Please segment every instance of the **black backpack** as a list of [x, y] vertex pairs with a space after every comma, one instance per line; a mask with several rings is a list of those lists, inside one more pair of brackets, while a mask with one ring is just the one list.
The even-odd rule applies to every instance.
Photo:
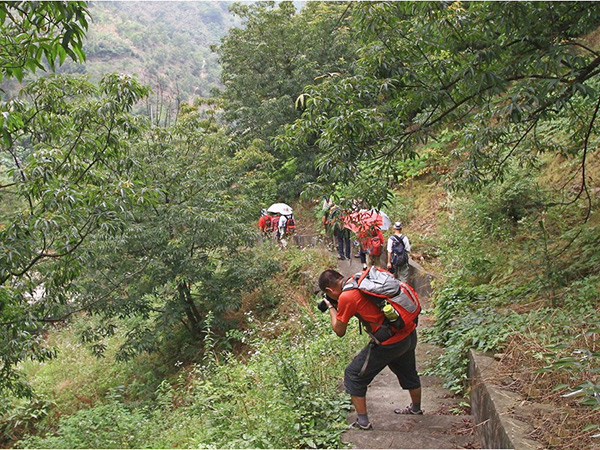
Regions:
[[393, 241], [392, 246], [392, 257], [391, 262], [394, 267], [402, 267], [408, 263], [408, 257], [403, 240], [404, 236], [393, 235], [392, 237]]

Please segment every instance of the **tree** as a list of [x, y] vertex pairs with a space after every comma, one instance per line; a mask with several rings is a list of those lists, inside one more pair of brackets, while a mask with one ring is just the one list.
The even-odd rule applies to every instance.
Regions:
[[185, 359], [184, 347], [192, 345], [196, 354], [207, 326], [222, 331], [232, 326], [225, 314], [240, 307], [243, 290], [252, 290], [276, 268], [272, 262], [258, 261], [251, 247], [256, 237], [254, 224], [264, 197], [270, 195], [269, 175], [273, 158], [263, 150], [255, 147], [237, 149], [217, 125], [211, 109], [202, 113], [211, 105], [199, 105], [197, 109], [184, 104], [180, 120], [171, 127], [152, 127], [145, 141], [135, 149], [138, 175], [146, 186], [156, 191], [158, 197], [151, 203], [142, 203], [131, 209], [131, 223], [117, 236], [111, 233], [99, 233], [85, 245], [89, 256], [86, 265], [87, 273], [75, 285], [89, 312], [99, 316], [101, 325], [86, 331], [86, 338], [100, 354], [103, 350], [102, 338], [114, 330], [116, 317], [137, 318], [127, 332], [127, 340], [121, 347], [118, 357], [127, 358], [140, 352], [156, 350], [168, 345], [170, 358]]
[[42, 337], [43, 325], [63, 320], [83, 307], [74, 293], [72, 284], [82, 269], [85, 255], [82, 250], [87, 239], [100, 230], [107, 234], [121, 232], [131, 204], [143, 201], [145, 193], [138, 185], [131, 171], [135, 164], [129, 154], [129, 148], [140, 128], [139, 120], [128, 114], [133, 105], [148, 92], [129, 76], [107, 75], [97, 87], [80, 78], [52, 77], [40, 79], [26, 87], [26, 99], [11, 102], [11, 112], [4, 129], [9, 145], [3, 146], [2, 151], [11, 157], [11, 167], [2, 167], [0, 198], [11, 200], [13, 207], [0, 218], [0, 325], [4, 331], [0, 337], [0, 392], [7, 388], [22, 394], [28, 391], [19, 381], [15, 366], [25, 358], [42, 360], [53, 355], [45, 346]]
[[284, 183], [279, 194], [294, 196], [306, 182], [312, 180], [314, 173], [313, 162], [315, 150], [308, 144], [290, 148], [283, 152], [273, 146], [271, 140], [277, 133], [280, 127], [295, 120], [303, 109], [295, 103], [305, 84], [314, 83], [316, 78], [335, 72], [349, 73], [354, 59], [354, 48], [352, 37], [348, 32], [349, 4], [343, 3], [310, 2], [297, 13], [292, 2], [258, 2], [254, 4], [235, 4], [231, 8], [232, 12], [242, 18], [245, 26], [231, 29], [218, 48], [222, 69], [224, 118], [227, 122], [235, 139], [246, 144], [257, 138], [264, 141], [269, 152], [276, 156], [282, 168], [274, 176]]
[[11, 1], [0, 3], [0, 81], [5, 77], [15, 77], [21, 81], [26, 72], [33, 72], [37, 69], [46, 70], [43, 64], [44, 58], [53, 70], [57, 59], [61, 65], [68, 56], [75, 61], [85, 60], [85, 55], [82, 50], [84, 36], [88, 26], [89, 13], [85, 1], [63, 1], [43, 2]]
[[[102, 179], [106, 172], [105, 160], [100, 161], [102, 151], [115, 148], [116, 136], [89, 135], [93, 127], [98, 133], [98, 111], [86, 111], [98, 92], [81, 80], [66, 81], [52, 78], [29, 86], [28, 92], [34, 102], [28, 104], [19, 99], [0, 103], [2, 138], [0, 152], [0, 196], [3, 206], [3, 214], [0, 226], [0, 321], [3, 331], [0, 341], [0, 394], [9, 388], [19, 394], [28, 393], [28, 388], [19, 379], [14, 367], [25, 358], [43, 359], [53, 354], [41, 344], [40, 325], [66, 302], [69, 281], [78, 268], [67, 263], [93, 227], [109, 224], [103, 201], [102, 186], [97, 185], [95, 191], [83, 195], [80, 182]], [[61, 65], [68, 56], [75, 61], [85, 60], [82, 45], [89, 15], [85, 2], [28, 2], [16, 1], [0, 3], [0, 79], [13, 77], [22, 80], [25, 74], [44, 68], [44, 61], [54, 70], [57, 61]], [[92, 107], [102, 107], [108, 121], [102, 126], [116, 129], [122, 126], [109, 120], [122, 116], [133, 96], [128, 86], [122, 96], [114, 90], [118, 80], [107, 80], [104, 86], [106, 96], [117, 102], [95, 102]], [[76, 105], [70, 101], [69, 96], [80, 99], [81, 103]], [[83, 213], [87, 201], [91, 214]]]
[[[289, 147], [313, 137], [317, 129], [316, 145], [322, 152], [318, 164], [324, 189], [334, 181], [346, 183], [357, 181], [356, 164], [363, 160], [378, 163], [380, 177], [395, 176], [396, 160], [414, 157], [424, 143], [449, 130], [456, 137], [451, 157], [456, 160], [455, 187], [477, 188], [487, 181], [502, 177], [509, 161], [516, 159], [523, 164], [535, 164], [537, 153], [554, 149], [580, 158], [584, 168], [600, 105], [598, 90], [600, 54], [586, 43], [585, 36], [600, 26], [600, 10], [581, 3], [497, 2], [473, 3], [448, 3], [371, 2], [356, 4], [352, 22], [362, 43], [356, 74], [348, 76], [334, 74], [321, 84], [308, 86], [302, 97], [307, 107], [301, 119], [288, 128]], [[569, 122], [570, 134], [562, 143], [544, 132], [557, 120]], [[580, 195], [587, 192], [582, 168]], [[363, 190], [368, 191], [369, 178], [361, 178]]]

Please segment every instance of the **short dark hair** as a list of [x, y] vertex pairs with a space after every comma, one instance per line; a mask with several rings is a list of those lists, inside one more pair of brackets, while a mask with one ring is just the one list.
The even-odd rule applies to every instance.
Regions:
[[335, 270], [331, 269], [323, 271], [319, 278], [319, 286], [320, 290], [324, 292], [327, 287], [332, 287], [336, 286], [339, 282], [339, 280], [344, 278], [344, 276]]

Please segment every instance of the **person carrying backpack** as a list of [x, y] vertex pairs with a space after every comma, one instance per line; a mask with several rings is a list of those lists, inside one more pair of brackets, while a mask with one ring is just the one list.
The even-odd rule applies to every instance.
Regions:
[[409, 270], [409, 254], [411, 250], [410, 243], [407, 237], [402, 234], [402, 222], [395, 222], [393, 227], [394, 233], [388, 240], [387, 245], [387, 251], [388, 255], [387, 260], [387, 268], [392, 273], [401, 281], [408, 282]]
[[294, 234], [295, 230], [295, 222], [294, 218], [292, 214], [280, 214], [277, 224], [277, 237], [281, 248], [287, 247], [287, 238]]
[[272, 225], [271, 218], [269, 214], [265, 208], [261, 209], [261, 217], [259, 218], [258, 225], [259, 230], [263, 235], [267, 235], [271, 233], [272, 231]]
[[285, 228], [284, 233], [286, 236], [290, 236], [294, 234], [296, 229], [295, 224], [295, 219], [292, 213], [287, 215], [285, 215], [286, 220], [285, 221]]
[[271, 217], [271, 225], [273, 236], [277, 241], [280, 239], [279, 225], [280, 217], [281, 217], [279, 213], [274, 213]]
[[379, 266], [381, 263], [381, 257], [384, 238], [382, 233], [379, 227], [373, 225], [360, 231], [356, 235], [360, 245], [360, 252], [359, 254], [360, 260], [363, 266], [363, 270], [373, 266]]
[[351, 256], [351, 246], [350, 237], [351, 233], [349, 229], [345, 227], [344, 221], [345, 211], [340, 207], [334, 204], [332, 204], [329, 211], [329, 223], [333, 231], [334, 238], [336, 239], [338, 255], [338, 259], [343, 260], [349, 260]]
[[[346, 278], [337, 271], [331, 269], [323, 271], [319, 278], [319, 288], [325, 295], [322, 309], [329, 312], [332, 330], [341, 338], [345, 335], [349, 321], [354, 315], [360, 320], [372, 339], [348, 365], [345, 370], [344, 383], [345, 390], [350, 396], [358, 417], [350, 427], [365, 430], [373, 429], [368, 417], [366, 398], [367, 387], [378, 373], [388, 366], [397, 377], [401, 387], [409, 392], [411, 403], [408, 407], [395, 409], [393, 413], [418, 415], [423, 414], [421, 407], [421, 387], [420, 378], [417, 372], [415, 351], [417, 343], [416, 323], [420, 307], [416, 294], [411, 287], [397, 280], [385, 270], [373, 267], [360, 274], [360, 278], [352, 277]], [[363, 279], [372, 275], [380, 275], [389, 281], [396, 282], [401, 288], [401, 292], [394, 294], [394, 298], [401, 298], [414, 306], [412, 312], [406, 316], [400, 325], [390, 326], [382, 309], [369, 293], [361, 287]], [[412, 297], [415, 303], [406, 300]], [[390, 298], [387, 308], [393, 299]]]

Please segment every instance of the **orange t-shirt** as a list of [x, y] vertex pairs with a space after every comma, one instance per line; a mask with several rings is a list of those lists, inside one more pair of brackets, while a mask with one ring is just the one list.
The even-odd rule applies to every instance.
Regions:
[[266, 230], [267, 224], [267, 216], [264, 215], [260, 217], [258, 223], [259, 229], [263, 231], [268, 231]]
[[[352, 317], [358, 313], [365, 321], [373, 323], [383, 323], [385, 317], [382, 311], [371, 301], [357, 289], [351, 289], [343, 292], [338, 299], [338, 309], [336, 319], [347, 324]], [[381, 344], [388, 345], [401, 341], [404, 337], [402, 333], [398, 333]], [[370, 324], [373, 333], [380, 329], [377, 326]]]

